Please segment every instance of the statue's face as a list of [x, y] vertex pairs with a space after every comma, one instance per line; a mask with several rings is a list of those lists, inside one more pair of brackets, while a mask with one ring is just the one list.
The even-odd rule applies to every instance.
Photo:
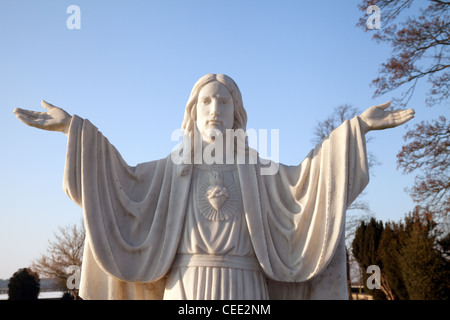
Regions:
[[200, 90], [197, 103], [197, 127], [201, 134], [204, 141], [210, 142], [211, 140], [212, 133], [214, 129], [219, 130], [222, 134], [226, 134], [226, 129], [232, 129], [234, 124], [234, 105], [232, 96], [224, 85], [216, 81], [206, 84], [201, 90]]

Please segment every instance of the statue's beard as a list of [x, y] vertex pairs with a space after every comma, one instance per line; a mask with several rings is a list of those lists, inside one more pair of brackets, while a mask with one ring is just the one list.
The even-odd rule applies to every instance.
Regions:
[[203, 132], [202, 137], [203, 141], [207, 142], [208, 143], [212, 143], [216, 141], [216, 139], [223, 139], [224, 137], [222, 131], [218, 129], [214, 128], [208, 128]]

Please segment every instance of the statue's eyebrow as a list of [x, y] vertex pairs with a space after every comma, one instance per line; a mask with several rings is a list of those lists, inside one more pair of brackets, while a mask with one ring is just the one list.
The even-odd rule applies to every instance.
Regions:
[[211, 98], [211, 97], [219, 99], [225, 99], [230, 100], [231, 98], [231, 97], [224, 95], [216, 94], [212, 95], [204, 94], [203, 95], [199, 95], [199, 97], [200, 99]]

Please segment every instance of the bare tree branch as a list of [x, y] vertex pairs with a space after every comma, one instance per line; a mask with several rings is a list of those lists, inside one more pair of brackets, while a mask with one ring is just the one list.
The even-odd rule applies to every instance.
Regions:
[[[428, 0], [428, 7], [420, 9], [421, 15], [417, 17], [408, 17], [403, 22], [400, 17], [400, 13], [405, 13], [415, 2], [411, 0], [382, 0], [375, 2], [382, 13], [383, 28], [374, 32], [373, 39], [380, 42], [390, 43], [392, 50], [392, 56], [380, 67], [380, 75], [370, 83], [375, 87], [374, 97], [377, 97], [409, 84], [411, 84], [406, 92], [402, 94], [400, 99], [393, 99], [403, 107], [413, 95], [418, 80], [427, 77], [432, 86], [425, 103], [430, 106], [440, 103], [448, 99], [450, 82], [448, 72], [450, 65], [450, 29], [449, 2]], [[372, 0], [363, 0], [362, 4], [358, 6], [364, 13], [368, 5], [374, 4]], [[361, 17], [357, 25], [367, 31], [365, 24], [367, 17]], [[393, 24], [397, 18], [401, 20], [397, 24]]]
[[[39, 273], [42, 277], [54, 279], [60, 288], [64, 290], [68, 289], [66, 285], [68, 279], [70, 275], [66, 272], [69, 266], [77, 266], [81, 268], [85, 235], [84, 225], [81, 222], [81, 226], [74, 225], [70, 225], [63, 227], [58, 227], [58, 231], [54, 233], [55, 240], [49, 240], [49, 245], [47, 250], [47, 254], [42, 256], [34, 261], [32, 265], [33, 270]], [[69, 290], [75, 298], [78, 296], [78, 290], [76, 289]]]

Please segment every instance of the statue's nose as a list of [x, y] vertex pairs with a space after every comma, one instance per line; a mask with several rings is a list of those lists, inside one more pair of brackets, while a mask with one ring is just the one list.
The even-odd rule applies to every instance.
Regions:
[[218, 103], [215, 101], [214, 100], [211, 104], [210, 114], [215, 117], [216, 117], [220, 115], [218, 108]]

